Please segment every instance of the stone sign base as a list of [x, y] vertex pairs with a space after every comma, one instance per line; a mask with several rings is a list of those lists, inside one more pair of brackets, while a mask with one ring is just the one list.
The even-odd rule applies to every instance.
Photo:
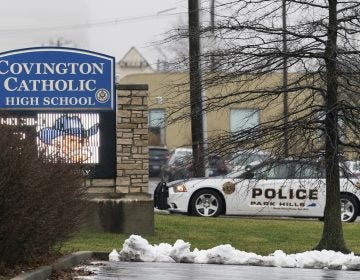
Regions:
[[90, 210], [85, 222], [85, 228], [92, 231], [102, 232], [129, 234], [150, 235], [154, 234], [154, 209], [153, 200], [144, 198], [145, 199], [127, 199], [121, 198], [119, 199], [94, 199], [90, 200], [89, 205]]

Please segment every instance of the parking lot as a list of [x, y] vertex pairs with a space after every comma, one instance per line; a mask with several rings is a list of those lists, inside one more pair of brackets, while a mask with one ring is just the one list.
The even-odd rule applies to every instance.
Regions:
[[350, 280], [354, 279], [358, 279], [358, 272], [354, 271], [345, 271], [314, 269], [294, 269], [274, 267], [243, 266], [237, 265], [192, 264], [178, 263], [173, 263], [119, 262], [105, 262], [100, 265], [93, 264], [94, 275], [81, 277], [76, 277], [76, 279], [89, 279], [98, 280], [103, 279], [114, 280], [112, 279], [132, 280], [143, 279], [141, 280], [154, 279], [160, 280], [171, 279], [175, 280], [190, 279], [196, 280], [201, 279], [226, 279], [230, 280], [234, 279], [247, 279], [251, 280], [264, 279], [270, 280], [291, 279], [306, 279], [310, 280], [321, 279], [335, 280], [346, 279]]
[[154, 191], [157, 185], [160, 181], [160, 178], [156, 177], [150, 177], [149, 180], [149, 184], [148, 193], [150, 193], [153, 197]]

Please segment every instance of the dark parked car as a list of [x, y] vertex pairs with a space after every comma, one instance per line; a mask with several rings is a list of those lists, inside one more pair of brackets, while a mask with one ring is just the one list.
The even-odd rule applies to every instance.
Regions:
[[[179, 179], [189, 178], [193, 176], [192, 153], [192, 148], [178, 148], [171, 152], [168, 161], [164, 167], [163, 171], [164, 179], [168, 181], [173, 181]], [[208, 173], [209, 176], [215, 176], [224, 175], [228, 173], [228, 169], [222, 157], [218, 155], [214, 154], [210, 154], [208, 157], [209, 164]]]
[[149, 176], [152, 177], [160, 176], [163, 165], [167, 162], [169, 156], [169, 152], [167, 148], [166, 147], [156, 146], [149, 146]]
[[190, 177], [190, 174], [188, 169], [191, 164], [192, 160], [192, 149], [188, 148], [176, 148], [170, 152], [169, 158], [163, 168], [163, 175], [164, 179], [168, 181], [172, 181], [178, 179], [186, 178]]

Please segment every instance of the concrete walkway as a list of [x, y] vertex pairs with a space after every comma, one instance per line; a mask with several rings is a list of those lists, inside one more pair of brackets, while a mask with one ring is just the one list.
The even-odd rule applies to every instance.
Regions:
[[314, 279], [339, 280], [351, 280], [360, 279], [360, 272], [348, 271], [323, 270], [317, 269], [294, 269], [286, 268], [266, 267], [227, 265], [195, 264], [169, 263], [147, 263], [125, 262], [103, 262], [89, 266], [94, 269], [95, 275], [77, 278], [75, 279], [108, 280], [113, 280], [117, 279], [126, 280], [201, 280], [256, 280], [262, 279], [271, 280], [279, 280], [286, 279], [297, 280], [303, 279], [310, 280]]

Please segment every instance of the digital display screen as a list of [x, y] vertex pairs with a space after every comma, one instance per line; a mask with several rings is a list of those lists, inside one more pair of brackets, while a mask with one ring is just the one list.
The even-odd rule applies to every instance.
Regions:
[[19, 132], [19, 136], [23, 138], [29, 137], [28, 133], [35, 136], [34, 142], [39, 152], [50, 158], [61, 158], [62, 162], [83, 164], [85, 172], [92, 178], [114, 178], [116, 175], [116, 163], [115, 114], [112, 112], [91, 112], [87, 113], [77, 112], [33, 112], [35, 111], [14, 115], [3, 115], [0, 118], [0, 124], [4, 125], [19, 126], [22, 132]]
[[55, 113], [38, 113], [36, 122], [37, 140], [39, 151], [43, 152], [45, 156], [58, 157], [68, 163], [97, 164], [99, 163], [100, 131], [99, 126], [99, 114], [95, 113], [80, 113], [76, 114], [70, 113], [63, 114]]

